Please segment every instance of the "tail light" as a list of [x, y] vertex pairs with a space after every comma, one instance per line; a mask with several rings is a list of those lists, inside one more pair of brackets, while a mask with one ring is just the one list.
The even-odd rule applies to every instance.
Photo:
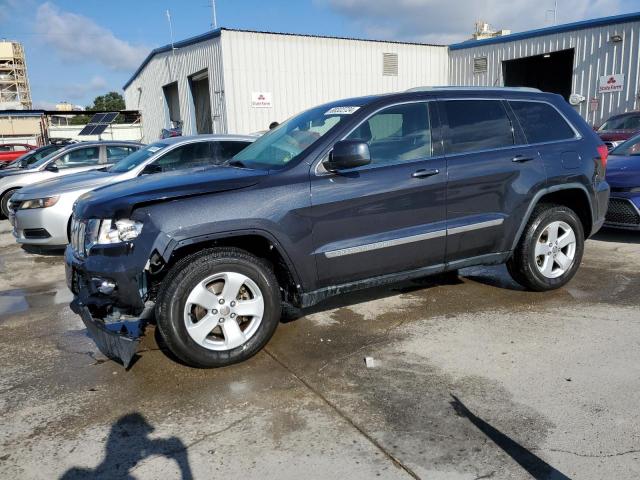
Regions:
[[602, 144], [597, 147], [597, 149], [603, 168], [606, 170], [607, 163], [609, 152], [606, 146], [607, 145]]

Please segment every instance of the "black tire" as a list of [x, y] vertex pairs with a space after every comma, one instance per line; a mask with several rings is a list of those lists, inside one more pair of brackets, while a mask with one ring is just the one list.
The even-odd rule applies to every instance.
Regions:
[[0, 199], [0, 216], [5, 219], [9, 216], [8, 204], [11, 197], [18, 189], [14, 188], [4, 193]]
[[[512, 256], [507, 263], [508, 270], [514, 280], [527, 289], [540, 292], [552, 290], [560, 288], [569, 282], [575, 275], [580, 265], [584, 251], [584, 230], [581, 221], [573, 210], [565, 206], [550, 204], [541, 204], [535, 208], [518, 244]], [[556, 278], [549, 278], [541, 273], [536, 262], [535, 248], [540, 236], [551, 223], [557, 221], [564, 222], [572, 228], [576, 238], [575, 252], [572, 265], [560, 276]]]
[[[156, 316], [157, 326], [169, 350], [185, 363], [193, 367], [204, 368], [222, 367], [246, 360], [254, 355], [265, 346], [275, 332], [281, 317], [281, 305], [279, 284], [269, 264], [265, 261], [243, 250], [235, 248], [214, 248], [184, 258], [171, 269], [163, 281], [158, 293], [156, 304]], [[199, 344], [188, 334], [184, 319], [185, 304], [190, 293], [195, 286], [210, 276], [222, 272], [235, 272], [246, 276], [258, 286], [264, 301], [264, 312], [257, 330], [244, 344], [233, 349], [220, 351], [211, 350]]]

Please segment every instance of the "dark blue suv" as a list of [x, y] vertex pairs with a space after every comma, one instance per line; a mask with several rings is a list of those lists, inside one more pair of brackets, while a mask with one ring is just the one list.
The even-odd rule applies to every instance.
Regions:
[[149, 176], [93, 191], [81, 198], [74, 209], [72, 241], [66, 252], [68, 282], [76, 297], [71, 307], [80, 314], [102, 351], [129, 364], [139, 333], [137, 322], [148, 301], [154, 302], [158, 330], [169, 349], [184, 362], [199, 367], [223, 366], [249, 358], [266, 344], [279, 322], [283, 304], [305, 308], [331, 295], [469, 266], [506, 263], [515, 280], [529, 289], [542, 292], [566, 285], [580, 266], [585, 240], [603, 225], [610, 191], [605, 179], [607, 149], [594, 132], [560, 96], [524, 89], [434, 89], [342, 100], [308, 110], [272, 130], [222, 166]]

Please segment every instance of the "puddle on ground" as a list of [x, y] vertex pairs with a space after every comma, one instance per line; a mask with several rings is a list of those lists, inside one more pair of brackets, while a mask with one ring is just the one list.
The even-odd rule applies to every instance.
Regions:
[[0, 292], [0, 318], [4, 316], [20, 313], [33, 309], [46, 308], [54, 305], [67, 304], [73, 299], [73, 295], [68, 289], [64, 283], [55, 287], [51, 287], [43, 289], [17, 289]]

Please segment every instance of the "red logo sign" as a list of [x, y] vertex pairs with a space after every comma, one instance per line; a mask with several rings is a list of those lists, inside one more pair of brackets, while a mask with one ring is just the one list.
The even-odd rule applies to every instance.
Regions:
[[616, 83], [616, 79], [614, 77], [610, 77], [608, 81], [606, 82], [609, 84], [614, 84]]

